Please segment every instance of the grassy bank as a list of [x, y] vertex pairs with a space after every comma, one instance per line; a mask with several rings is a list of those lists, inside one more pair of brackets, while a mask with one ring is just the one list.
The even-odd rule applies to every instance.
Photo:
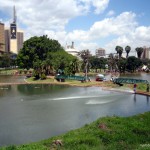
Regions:
[[73, 130], [67, 133], [60, 136], [58, 136], [42, 141], [25, 145], [17, 146], [12, 146], [0, 148], [0, 150], [104, 150], [138, 150], [146, 150], [150, 149], [150, 112], [145, 112], [147, 113], [136, 115], [138, 116], [126, 117], [118, 117], [116, 116], [100, 118], [94, 122], [79, 129]]

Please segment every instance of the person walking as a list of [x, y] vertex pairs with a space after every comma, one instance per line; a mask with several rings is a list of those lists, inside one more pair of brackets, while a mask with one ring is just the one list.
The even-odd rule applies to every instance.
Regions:
[[136, 93], [137, 84], [135, 83], [133, 87], [134, 93]]

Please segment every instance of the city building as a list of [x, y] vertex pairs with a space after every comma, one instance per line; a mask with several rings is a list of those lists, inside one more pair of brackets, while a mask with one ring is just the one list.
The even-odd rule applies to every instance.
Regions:
[[77, 56], [79, 52], [78, 50], [74, 48], [74, 42], [72, 42], [72, 45], [67, 45], [66, 43], [66, 46], [65, 51], [68, 52], [68, 53], [74, 55], [72, 56]]
[[4, 29], [4, 24], [0, 22], [0, 54], [4, 53], [5, 51], [5, 35], [4, 32], [5, 34]]
[[96, 54], [95, 52], [96, 57], [100, 58], [101, 57], [106, 57], [105, 49], [101, 48], [97, 48], [99, 49], [96, 49]]
[[13, 22], [11, 23], [9, 28], [5, 28], [5, 52], [9, 53], [7, 52], [9, 52], [13, 54], [18, 54], [18, 53], [23, 46], [24, 37], [24, 33], [23, 31], [18, 29], [17, 26], [16, 20], [17, 16], [16, 18], [16, 12], [15, 7], [14, 5], [13, 14]]
[[147, 59], [145, 58], [150, 59], [150, 46], [149, 48], [145, 47], [142, 48], [144, 49], [142, 54], [141, 57], [143, 59]]

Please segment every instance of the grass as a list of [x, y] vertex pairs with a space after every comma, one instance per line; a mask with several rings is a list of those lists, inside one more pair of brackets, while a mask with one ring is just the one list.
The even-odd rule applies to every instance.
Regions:
[[[88, 124], [83, 127], [79, 129], [73, 130], [65, 134], [58, 136], [53, 137], [49, 139], [34, 143], [24, 145], [4, 147], [0, 148], [0, 150], [146, 150], [150, 149], [150, 112], [145, 113], [130, 117], [117, 117], [119, 116], [105, 117], [101, 118], [90, 124]], [[58, 145], [54, 144], [54, 141], [56, 141], [59, 139], [61, 141], [62, 145]]]

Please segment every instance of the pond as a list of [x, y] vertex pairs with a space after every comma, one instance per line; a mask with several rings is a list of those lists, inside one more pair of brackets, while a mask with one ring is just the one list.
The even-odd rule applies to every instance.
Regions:
[[99, 117], [116, 115], [119, 116], [130, 116], [148, 111], [150, 111], [150, 99], [148, 96], [136, 95], [132, 94], [130, 90], [126, 89], [126, 94], [112, 91], [106, 91], [99, 87], [77, 87], [54, 85], [13, 85], [11, 86], [6, 86], [0, 87], [0, 146], [16, 144], [20, 144], [32, 142], [41, 140], [57, 135], [61, 134], [80, 127], [93, 121], [99, 118]]

